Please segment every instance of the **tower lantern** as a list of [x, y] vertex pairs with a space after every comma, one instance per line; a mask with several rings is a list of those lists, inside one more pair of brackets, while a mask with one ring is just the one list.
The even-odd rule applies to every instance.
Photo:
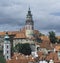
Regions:
[[30, 38], [33, 37], [34, 24], [32, 16], [30, 9], [29, 7], [28, 12], [26, 18], [25, 28], [26, 30], [26, 37]]
[[11, 48], [10, 37], [9, 38], [8, 34], [7, 32], [4, 38], [4, 43], [3, 54], [6, 60], [9, 59], [11, 59]]

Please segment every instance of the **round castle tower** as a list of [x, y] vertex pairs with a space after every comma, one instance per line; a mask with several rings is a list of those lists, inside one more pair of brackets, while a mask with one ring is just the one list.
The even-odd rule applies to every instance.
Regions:
[[7, 32], [4, 38], [4, 43], [3, 54], [6, 60], [9, 59], [11, 59], [11, 48], [10, 37], [9, 38], [8, 34]]
[[33, 37], [34, 33], [33, 34], [34, 27], [34, 23], [32, 17], [32, 15], [29, 7], [28, 13], [26, 19], [25, 27], [26, 33], [26, 37], [31, 38]]

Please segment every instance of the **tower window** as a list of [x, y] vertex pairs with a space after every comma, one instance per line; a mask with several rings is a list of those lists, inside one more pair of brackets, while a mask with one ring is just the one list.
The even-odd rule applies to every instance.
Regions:
[[7, 58], [8, 60], [8, 55]]
[[7, 47], [8, 49], [8, 44]]
[[8, 54], [8, 51], [7, 52]]
[[33, 31], [33, 27], [32, 25], [32, 29]]

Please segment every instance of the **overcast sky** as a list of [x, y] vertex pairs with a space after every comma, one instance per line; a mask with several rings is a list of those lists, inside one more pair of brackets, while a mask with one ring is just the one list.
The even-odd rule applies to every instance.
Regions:
[[60, 35], [60, 0], [0, 0], [0, 31], [6, 31], [10, 30], [8, 31], [14, 30], [18, 30], [24, 26], [26, 18], [26, 16], [29, 6], [30, 6], [32, 13], [35, 26], [35, 30], [36, 29], [40, 30], [40, 32], [48, 34], [48, 32], [52, 30], [56, 32], [57, 35]]

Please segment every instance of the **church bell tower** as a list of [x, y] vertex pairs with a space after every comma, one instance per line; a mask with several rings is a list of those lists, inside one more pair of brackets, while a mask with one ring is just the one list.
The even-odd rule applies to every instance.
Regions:
[[33, 34], [34, 28], [34, 22], [32, 16], [30, 9], [29, 7], [28, 12], [26, 18], [25, 27], [26, 33], [26, 37], [31, 38], [33, 37], [34, 33]]
[[6, 59], [11, 59], [11, 48], [10, 37], [9, 38], [8, 34], [7, 32], [4, 38], [4, 43], [3, 54], [5, 59], [8, 60]]

